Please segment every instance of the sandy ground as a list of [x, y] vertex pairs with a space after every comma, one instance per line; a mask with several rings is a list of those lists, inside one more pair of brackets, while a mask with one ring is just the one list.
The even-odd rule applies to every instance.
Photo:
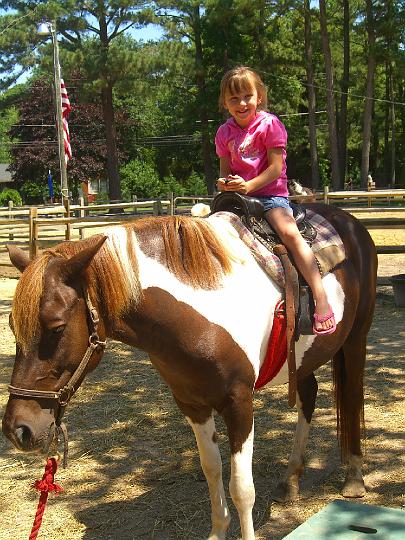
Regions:
[[[207, 537], [209, 529], [209, 500], [191, 431], [173, 403], [170, 393], [154, 371], [145, 355], [116, 342], [110, 342], [102, 363], [88, 379], [71, 404], [66, 419], [70, 434], [70, 466], [58, 471], [57, 479], [66, 491], [56, 498], [51, 496], [39, 537], [60, 540], [113, 540], [117, 539], [200, 540]], [[296, 414], [286, 406], [286, 388], [265, 389], [257, 393], [255, 399], [256, 432], [254, 462], [256, 497], [254, 516], [257, 539], [279, 540], [331, 501], [340, 497], [339, 490], [344, 476], [335, 437], [335, 419], [331, 402], [329, 366], [324, 366], [317, 375], [320, 386], [315, 417], [308, 447], [307, 470], [302, 482], [302, 497], [298, 503], [283, 505], [272, 502], [271, 494], [286, 466], [291, 445]], [[368, 343], [368, 358], [365, 385], [366, 441], [365, 477], [368, 493], [361, 502], [403, 509], [404, 477], [405, 467], [403, 454], [404, 420], [403, 394], [405, 349], [405, 308], [395, 307], [391, 286], [379, 285], [376, 312]], [[30, 485], [43, 474], [43, 460], [39, 456], [19, 454], [4, 438], [0, 436], [0, 539], [23, 539], [29, 536], [39, 496]], [[8, 316], [16, 279], [0, 277], [0, 416], [5, 408], [14, 355], [14, 341], [8, 326]], [[405, 256], [380, 256], [380, 284], [387, 276], [404, 272]], [[219, 418], [218, 426], [226, 487], [229, 480], [229, 455], [223, 425]], [[239, 539], [237, 514], [228, 496], [233, 519], [229, 535], [230, 540]], [[6, 275], [2, 266], [0, 275]]]

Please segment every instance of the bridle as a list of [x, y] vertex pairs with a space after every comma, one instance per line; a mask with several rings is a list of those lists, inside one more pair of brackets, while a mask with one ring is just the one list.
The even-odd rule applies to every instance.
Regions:
[[67, 450], [67, 431], [65, 426], [62, 422], [62, 418], [65, 410], [70, 400], [78, 388], [77, 384], [81, 379], [95, 350], [99, 348], [104, 349], [106, 346], [106, 341], [101, 341], [97, 332], [99, 320], [98, 312], [92, 303], [89, 295], [87, 289], [84, 289], [84, 296], [88, 313], [90, 328], [90, 333], [87, 348], [81, 361], [67, 383], [62, 388], [57, 391], [53, 391], [30, 389], [21, 388], [9, 385], [8, 389], [10, 394], [12, 395], [37, 399], [46, 399], [55, 400], [58, 406], [57, 413], [55, 411], [55, 420], [51, 425], [47, 443], [44, 450], [47, 452], [54, 440], [58, 438], [59, 432], [62, 432], [65, 444], [64, 461], [66, 464]]

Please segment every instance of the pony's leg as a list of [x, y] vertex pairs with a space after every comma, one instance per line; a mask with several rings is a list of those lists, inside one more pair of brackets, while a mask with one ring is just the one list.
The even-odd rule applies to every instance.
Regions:
[[212, 529], [208, 540], [224, 540], [230, 521], [230, 515], [225, 496], [222, 478], [222, 465], [221, 458], [217, 442], [217, 437], [214, 420], [212, 415], [203, 423], [199, 423], [193, 422], [190, 417], [186, 417], [194, 432], [199, 452], [201, 465], [208, 484], [211, 502], [211, 511]]
[[293, 501], [298, 499], [299, 495], [299, 478], [303, 474], [305, 466], [305, 458], [304, 456], [308, 438], [312, 416], [314, 410], [318, 386], [314, 375], [312, 374], [303, 380], [299, 380], [297, 384], [297, 401], [298, 417], [293, 446], [289, 459], [287, 471], [284, 480], [278, 484], [274, 493], [273, 498], [280, 502]]
[[363, 386], [366, 351], [366, 338], [358, 334], [349, 337], [344, 344], [342, 350], [338, 352], [334, 359], [334, 370], [339, 431], [342, 456], [348, 465], [345, 481], [342, 490], [342, 495], [350, 498], [362, 497], [366, 494], [366, 490], [362, 474], [362, 463], [363, 459], [361, 446], [362, 430], [364, 423], [364, 391]]
[[245, 391], [240, 390], [237, 394], [230, 397], [229, 403], [222, 412], [223, 417], [227, 426], [231, 452], [231, 476], [229, 486], [231, 496], [238, 512], [240, 523], [242, 540], [254, 540], [255, 536], [253, 524], [252, 511], [255, 500], [255, 491], [252, 472], [252, 465], [254, 430], [252, 395], [251, 390], [247, 388]]

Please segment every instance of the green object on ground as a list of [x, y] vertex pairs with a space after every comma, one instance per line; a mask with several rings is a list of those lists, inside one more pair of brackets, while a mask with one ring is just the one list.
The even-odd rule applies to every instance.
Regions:
[[387, 508], [340, 500], [335, 500], [310, 518], [282, 540], [401, 540], [405, 540], [405, 512], [400, 509]]

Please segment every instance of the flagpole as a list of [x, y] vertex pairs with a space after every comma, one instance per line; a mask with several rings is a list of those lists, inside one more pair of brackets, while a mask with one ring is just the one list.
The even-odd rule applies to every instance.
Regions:
[[53, 23], [49, 25], [52, 38], [54, 57], [53, 55], [54, 65], [54, 83], [56, 111], [56, 118], [58, 141], [60, 171], [61, 189], [63, 205], [68, 209], [69, 199], [69, 194], [67, 176], [67, 170], [65, 156], [64, 138], [62, 116], [61, 82], [61, 76], [59, 58], [59, 51], [56, 30], [56, 21], [53, 21]]

